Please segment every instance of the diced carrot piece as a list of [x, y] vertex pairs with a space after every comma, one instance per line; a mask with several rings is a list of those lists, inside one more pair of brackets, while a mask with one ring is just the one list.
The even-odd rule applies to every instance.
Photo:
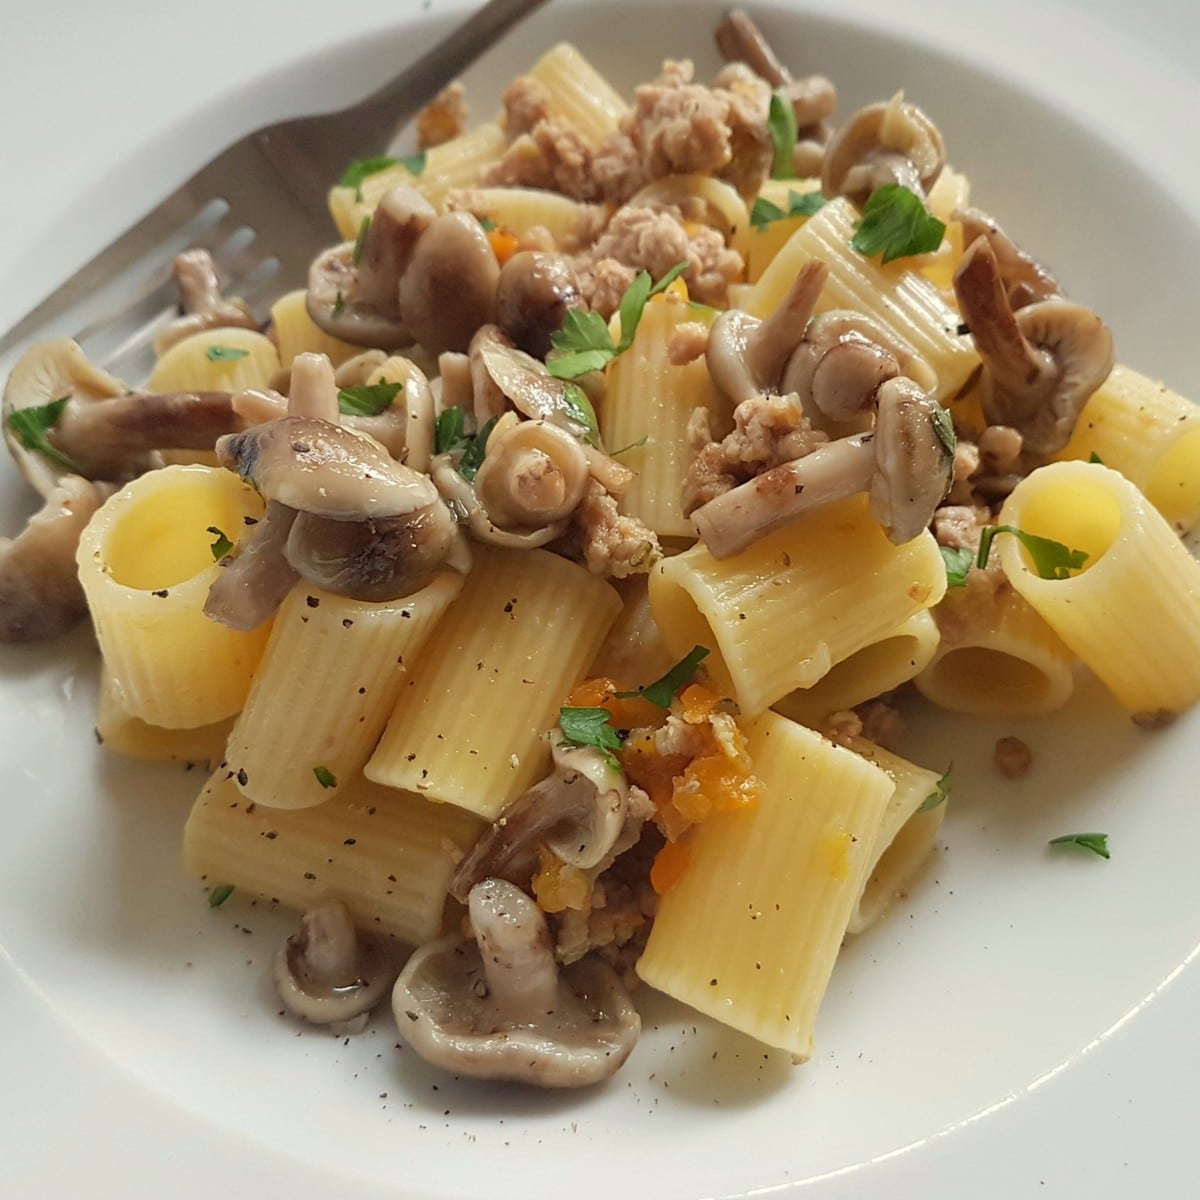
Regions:
[[663, 896], [677, 884], [687, 866], [690, 856], [690, 849], [686, 842], [667, 842], [656, 855], [650, 871], [650, 882], [655, 892]]

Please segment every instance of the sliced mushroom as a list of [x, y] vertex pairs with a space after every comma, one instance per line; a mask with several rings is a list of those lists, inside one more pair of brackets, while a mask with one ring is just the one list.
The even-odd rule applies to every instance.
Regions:
[[435, 356], [447, 350], [466, 350], [477, 329], [494, 321], [500, 267], [483, 226], [470, 213], [452, 212], [436, 217], [420, 237], [399, 284], [399, 313], [415, 341]]
[[495, 320], [521, 349], [542, 360], [551, 348], [551, 335], [559, 330], [568, 310], [585, 307], [576, 272], [571, 259], [561, 254], [539, 251], [519, 251], [511, 256], [500, 270], [497, 284]]
[[1057, 282], [1045, 268], [1017, 245], [992, 217], [977, 208], [955, 209], [951, 219], [961, 222], [963, 246], [968, 248], [978, 237], [984, 237], [989, 242], [996, 257], [999, 272], [1004, 283], [1010, 307], [1015, 311], [1031, 303], [1061, 296], [1061, 290]]
[[240, 540], [236, 554], [222, 560], [222, 571], [210, 587], [204, 607], [207, 616], [237, 630], [248, 631], [257, 628], [272, 615], [300, 577], [285, 556], [285, 549], [297, 511], [271, 500], [250, 535]]
[[945, 162], [944, 142], [936, 126], [918, 107], [904, 101], [902, 92], [889, 101], [873, 104], [859, 110], [834, 134], [826, 148], [822, 170], [822, 191], [827, 197], [846, 196], [861, 208], [878, 187], [888, 184], [900, 184], [923, 198], [939, 175]]
[[519, 884], [527, 883], [537, 865], [537, 845], [545, 845], [561, 862], [586, 870], [600, 865], [612, 853], [625, 831], [629, 809], [630, 786], [624, 774], [594, 748], [568, 746], [557, 732], [551, 738], [553, 768], [551, 774], [510, 803], [499, 818], [458, 866], [450, 884], [450, 894], [464, 903], [474, 885], [489, 877], [500, 877]]
[[961, 311], [972, 332], [976, 348], [986, 368], [981, 383], [982, 410], [989, 424], [1013, 426], [1021, 433], [1025, 452], [1043, 458], [1060, 450], [1068, 442], [1083, 405], [1108, 376], [1114, 362], [1112, 335], [1102, 320], [1088, 308], [1056, 298], [1027, 305], [1014, 315], [991, 241], [980, 237], [968, 248], [954, 275], [954, 287]]
[[463, 477], [449, 456], [439, 454], [431, 461], [430, 476], [443, 499], [458, 519], [465, 524], [472, 537], [483, 543], [518, 550], [539, 548], [563, 536], [569, 525], [569, 519], [562, 519], [532, 530], [505, 530], [491, 520], [472, 483]]
[[366, 1026], [371, 1010], [387, 995], [399, 971], [398, 955], [389, 940], [357, 931], [346, 906], [337, 900], [303, 913], [300, 932], [289, 937], [275, 956], [273, 974], [283, 1005], [295, 1015], [316, 1024], [329, 1026], [338, 1034], [358, 1033]]
[[11, 643], [51, 638], [67, 631], [87, 614], [87, 602], [78, 578], [76, 551], [83, 528], [113, 489], [69, 474], [62, 477], [46, 499], [45, 504], [15, 539], [0, 539], [0, 641]]
[[173, 263], [173, 274], [180, 291], [184, 315], [172, 321], [156, 335], [154, 342], [155, 353], [160, 356], [169, 348], [191, 335], [211, 328], [243, 328], [257, 330], [260, 325], [246, 304], [239, 299], [228, 299], [224, 297], [214, 261], [208, 250], [192, 249], [177, 255]]
[[486, 879], [470, 890], [467, 909], [476, 940], [440, 939], [416, 951], [400, 975], [391, 1000], [401, 1034], [425, 1060], [457, 1073], [485, 1079], [501, 1079], [553, 1087], [583, 1087], [610, 1077], [629, 1057], [640, 1031], [640, 1019], [614, 970], [593, 955], [558, 971], [544, 914], [520, 889], [503, 880]]
[[740, 552], [759, 538], [787, 524], [804, 513], [862, 491], [869, 491], [871, 514], [896, 545], [918, 537], [952, 484], [954, 442], [946, 412], [911, 380], [899, 377], [886, 381], [878, 390], [878, 412], [874, 433], [858, 434], [821, 445], [804, 457], [772, 469], [700, 506], [692, 515], [697, 531], [712, 555], [721, 559]]
[[578, 441], [567, 432], [543, 420], [522, 420], [510, 412], [500, 419], [488, 439], [485, 457], [474, 480], [476, 493], [492, 524], [513, 531], [535, 530], [568, 518], [582, 500], [590, 473], [588, 461]]

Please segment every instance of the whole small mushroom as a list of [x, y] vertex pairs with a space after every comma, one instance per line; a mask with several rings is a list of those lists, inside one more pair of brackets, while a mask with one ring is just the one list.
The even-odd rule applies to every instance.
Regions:
[[1013, 311], [992, 245], [987, 238], [977, 238], [969, 247], [955, 272], [954, 286], [959, 305], [985, 368], [981, 382], [981, 404], [988, 424], [1014, 427], [1021, 434], [1024, 452], [1034, 458], [1045, 458], [1066, 446], [1084, 404], [1109, 375], [1114, 359], [1112, 336], [1104, 322], [1090, 309], [1061, 299], [1047, 299]]
[[739, 553], [758, 539], [814, 509], [864, 491], [869, 492], [871, 513], [893, 543], [901, 544], [921, 534], [953, 481], [954, 435], [948, 414], [912, 381], [900, 375], [879, 386], [876, 425], [872, 433], [856, 434], [822, 445], [803, 457], [769, 470], [700, 506], [691, 515], [698, 533], [713, 557], [723, 558]]
[[496, 294], [495, 321], [513, 340], [518, 347], [537, 358], [544, 359], [551, 348], [551, 335], [560, 329], [568, 310], [584, 307], [584, 302], [577, 275], [570, 258], [562, 254], [540, 251], [518, 251], [500, 269]]
[[173, 320], [156, 335], [154, 342], [155, 353], [160, 356], [173, 345], [194, 334], [211, 328], [243, 328], [257, 330], [260, 324], [245, 303], [237, 298], [225, 298], [211, 252], [203, 249], [192, 249], [175, 256], [172, 271], [181, 295], [183, 315]]
[[593, 955], [559, 970], [543, 913], [525, 893], [507, 881], [486, 878], [470, 890], [467, 905], [474, 940], [450, 936], [416, 950], [397, 979], [391, 1003], [402, 1037], [427, 1061], [456, 1073], [484, 1079], [499, 1079], [551, 1087], [583, 1087], [609, 1078], [628, 1058], [640, 1032], [640, 1019], [615, 971]]
[[335, 900], [303, 913], [300, 932], [289, 936], [274, 958], [273, 975], [281, 1000], [289, 1012], [312, 1023], [326, 1026], [339, 1035], [361, 1032], [368, 1022], [370, 1011], [387, 995], [399, 972], [399, 956], [390, 940], [356, 930], [346, 905]]

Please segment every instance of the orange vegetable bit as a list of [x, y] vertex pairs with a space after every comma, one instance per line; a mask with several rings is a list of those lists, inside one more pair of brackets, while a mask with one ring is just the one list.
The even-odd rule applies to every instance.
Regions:
[[687, 866], [690, 856], [690, 848], [686, 842], [667, 842], [658, 852], [652, 865], [649, 878], [654, 891], [659, 895], [664, 895], [679, 882]]
[[510, 259], [517, 249], [518, 239], [514, 234], [504, 228], [496, 228], [488, 231], [487, 235], [489, 242], [499, 264], [503, 265]]
[[659, 726], [665, 719], [667, 712], [650, 702], [639, 698], [620, 698], [614, 694], [620, 690], [614, 680], [603, 676], [581, 681], [570, 693], [567, 700], [567, 706], [600, 707], [611, 713], [611, 723], [615, 729], [634, 729]]
[[707, 719], [721, 705], [725, 698], [706, 684], [693, 683], [686, 686], [678, 697], [681, 718], [689, 724], [698, 724]]
[[532, 890], [540, 908], [546, 912], [561, 912], [567, 909], [587, 911], [591, 908], [592, 884], [586, 873], [581, 869], [562, 862], [543, 845], [538, 845], [539, 868], [532, 880]]
[[627, 740], [623, 749], [618, 755], [629, 781], [645, 791], [656, 808], [661, 811], [671, 802], [675, 779], [682, 774], [689, 760], [684, 755], [662, 755], [656, 748], [652, 729], [642, 729], [634, 732]]

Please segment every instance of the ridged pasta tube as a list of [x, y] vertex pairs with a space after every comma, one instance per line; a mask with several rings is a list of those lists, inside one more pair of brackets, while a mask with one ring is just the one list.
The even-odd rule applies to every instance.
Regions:
[[766, 713], [744, 726], [754, 773], [765, 784], [763, 798], [752, 808], [718, 813], [696, 828], [679, 882], [664, 895], [636, 973], [651, 986], [803, 1061], [811, 1055], [816, 1015], [872, 858], [872, 851], [895, 784], [885, 772], [862, 757], [775, 713]]
[[620, 95], [605, 78], [574, 45], [564, 42], [547, 51], [530, 69], [528, 74], [544, 86], [548, 94], [548, 108], [551, 116], [569, 121], [594, 148], [616, 131], [628, 107]]
[[338, 788], [361, 773], [390, 716], [399, 692], [434, 628], [462, 589], [462, 575], [446, 570], [414, 594], [398, 600], [376, 603], [355, 600], [300, 583], [291, 591], [276, 614], [273, 629], [245, 705], [230, 734], [225, 758], [244, 796], [262, 805], [283, 808], [307, 807], [328, 801]]
[[1136, 719], [1153, 723], [1169, 719], [1200, 698], [1200, 568], [1163, 517], [1130, 481], [1111, 469], [1095, 463], [1063, 462], [1041, 467], [1025, 478], [1009, 496], [1000, 512], [1000, 522], [1087, 553], [1082, 569], [1065, 579], [1041, 579], [1021, 542], [1012, 535], [998, 535], [995, 547], [1008, 580]]
[[899, 546], [892, 544], [868, 514], [866, 496], [857, 496], [809, 513], [730, 558], [716, 560], [701, 543], [658, 564], [650, 575], [650, 597], [653, 614], [671, 651], [680, 657], [698, 643], [713, 652], [704, 664], [720, 686], [731, 690], [745, 714], [755, 715], [797, 688], [812, 687], [832, 666], [891, 633], [907, 619], [940, 600], [946, 586], [946, 570], [939, 549], [928, 531]]
[[475, 546], [476, 562], [459, 599], [435, 631], [420, 661], [404, 683], [397, 705], [365, 775], [374, 781], [462, 807], [490, 819], [545, 772], [550, 758], [544, 733], [557, 723], [558, 709], [595, 656], [621, 607], [620, 597], [611, 585], [566, 559], [544, 550], [512, 551]]
[[443, 930], [449, 880], [459, 860], [472, 847], [484, 823], [453, 807], [434, 805], [418, 797], [376, 786], [360, 778], [351, 779], [329, 802], [309, 809], [283, 810], [259, 806], [243, 797], [227, 767], [214, 772], [193, 806], [184, 830], [183, 851], [185, 869], [214, 886], [228, 885], [302, 911], [333, 899], [342, 900], [359, 928], [391, 935], [412, 946], [436, 938]]
[[98, 640], [120, 705], [128, 714], [154, 725], [183, 729], [211, 724], [240, 711], [270, 629], [269, 622], [251, 633], [235, 631], [203, 615], [208, 590], [222, 568], [213, 559], [214, 528], [235, 544], [245, 529], [262, 515], [262, 498], [235, 475], [221, 468], [180, 464], [140, 476], [110, 498], [94, 516], [81, 537], [77, 560]]

